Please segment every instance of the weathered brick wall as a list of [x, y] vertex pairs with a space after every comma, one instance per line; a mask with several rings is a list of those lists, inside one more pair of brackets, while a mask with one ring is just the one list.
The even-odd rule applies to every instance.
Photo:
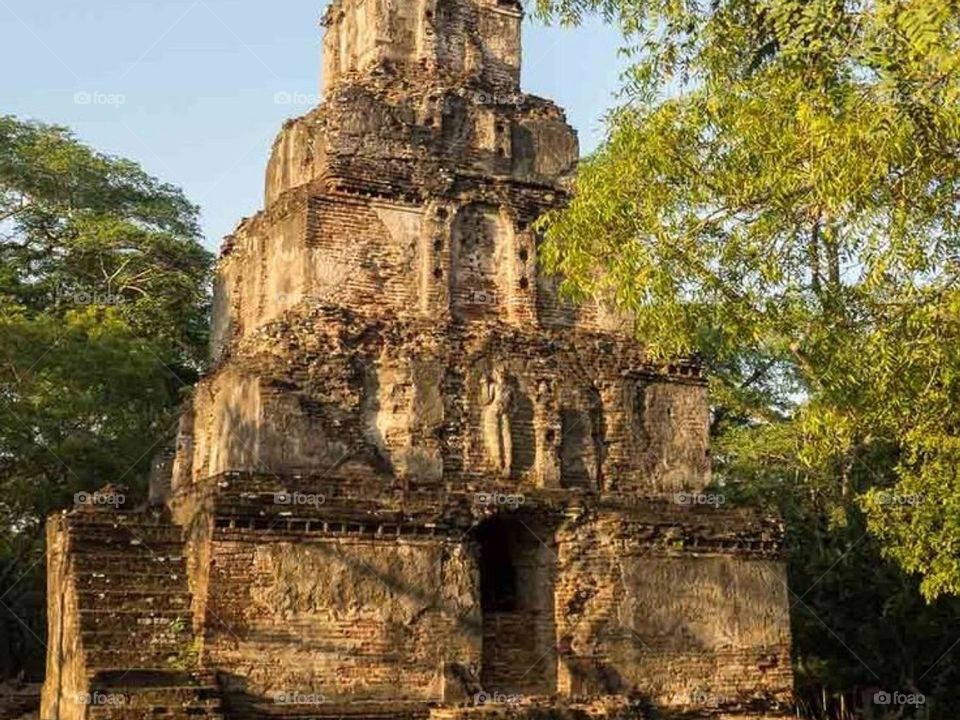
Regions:
[[232, 344], [288, 312], [301, 312], [304, 305], [334, 304], [381, 316], [387, 308], [391, 315], [413, 319], [425, 317], [503, 323], [518, 327], [576, 328], [588, 331], [616, 330], [628, 335], [624, 320], [589, 304], [574, 308], [563, 303], [552, 284], [537, 278], [535, 238], [514, 213], [483, 202], [455, 204], [436, 200], [427, 206], [339, 196], [309, 195], [299, 190], [272, 212], [247, 223], [233, 236], [218, 268], [213, 317], [213, 357], [218, 357]]
[[293, 194], [275, 207], [272, 213], [258, 218], [238, 230], [228, 253], [221, 258], [216, 277], [211, 334], [211, 354], [214, 359], [220, 357], [234, 339], [272, 320], [302, 302], [316, 281], [318, 260], [304, 241], [307, 230], [306, 196]]
[[[359, 488], [354, 492], [328, 477], [229, 476], [210, 485], [221, 488], [209, 510], [215, 520], [203, 625], [205, 664], [222, 669], [241, 694], [260, 699], [284, 692], [321, 695], [330, 702], [455, 702], [481, 691], [525, 699], [558, 695], [573, 699], [638, 693], [659, 707], [711, 711], [723, 706], [767, 706], [788, 701], [791, 689], [788, 606], [783, 565], [777, 560], [780, 530], [747, 512], [678, 504], [626, 495], [577, 500], [558, 490], [532, 490], [517, 508], [482, 500], [472, 493], [393, 493]], [[321, 501], [277, 503], [278, 487]]]
[[611, 441], [607, 449], [613, 486], [620, 490], [637, 489], [671, 492], [703, 486], [710, 477], [709, 438], [709, 409], [704, 388], [696, 383], [666, 383], [643, 379], [633, 383], [627, 383], [618, 390], [626, 395], [621, 403], [613, 405], [609, 414]]
[[[343, 717], [468, 720], [486, 692], [498, 706], [483, 716], [643, 720], [653, 704], [658, 716], [762, 718], [790, 693], [788, 602], [776, 524], [745, 511], [677, 504], [674, 492], [702, 490], [709, 481], [707, 389], [696, 362], [652, 365], [628, 318], [602, 302], [568, 304], [538, 265], [537, 217], [565, 203], [578, 155], [577, 136], [554, 103], [518, 92], [520, 3], [510, 0], [335, 0], [327, 15], [325, 102], [283, 128], [266, 171], [266, 210], [243, 222], [224, 245], [216, 280], [212, 335], [213, 365], [183, 416], [169, 490], [173, 518], [145, 513], [77, 519], [82, 545], [72, 548], [51, 524], [51, 580], [66, 586], [52, 606], [48, 708], [93, 668], [107, 687], [139, 678], [123, 717], [221, 717], [211, 672], [227, 690], [227, 717]], [[274, 702], [277, 694], [307, 698], [305, 703]]]
[[462, 546], [439, 539], [407, 540], [355, 536], [286, 536], [270, 541], [261, 534], [225, 529], [214, 536], [205, 639], [205, 662], [242, 681], [243, 693], [262, 698], [283, 692], [323, 695], [330, 703], [347, 700], [443, 701], [445, 668], [451, 665], [477, 666], [480, 659], [480, 628], [476, 562]]
[[229, 253], [219, 261], [213, 323], [213, 356], [218, 356], [232, 343], [301, 306], [328, 302], [381, 316], [386, 308], [394, 315], [408, 318], [429, 317], [470, 321], [484, 320], [521, 327], [576, 328], [588, 331], [616, 330], [628, 335], [624, 320], [588, 303], [577, 308], [564, 304], [551, 283], [538, 279], [535, 238], [514, 212], [498, 208], [481, 194], [476, 202], [453, 203], [434, 200], [426, 206], [342, 196], [312, 195], [299, 191], [285, 198], [286, 205], [243, 226], [230, 240]]
[[560, 686], [564, 692], [575, 695], [609, 694], [635, 688], [664, 706], [729, 705], [764, 699], [788, 704], [792, 693], [789, 611], [785, 571], [781, 562], [763, 557], [683, 551], [680, 547], [670, 556], [668, 544], [657, 547], [627, 519], [616, 514], [600, 514], [586, 522], [561, 528], [557, 540], [557, 633], [561, 656]]

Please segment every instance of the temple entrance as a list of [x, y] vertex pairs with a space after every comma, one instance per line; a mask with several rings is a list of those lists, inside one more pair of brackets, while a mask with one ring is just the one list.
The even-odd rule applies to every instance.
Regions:
[[481, 684], [487, 693], [506, 695], [552, 695], [556, 692], [557, 658], [555, 651], [554, 591], [555, 555], [552, 530], [546, 529], [532, 518], [508, 515], [487, 520], [477, 530], [479, 553], [483, 638]]

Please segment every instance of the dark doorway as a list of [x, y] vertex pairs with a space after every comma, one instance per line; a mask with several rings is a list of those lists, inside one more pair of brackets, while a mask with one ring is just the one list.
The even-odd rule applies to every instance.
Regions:
[[512, 514], [487, 520], [477, 530], [483, 624], [483, 643], [481, 681], [486, 692], [507, 695], [553, 695], [556, 690], [557, 659], [555, 651], [554, 589], [555, 555], [552, 530], [530, 517]]

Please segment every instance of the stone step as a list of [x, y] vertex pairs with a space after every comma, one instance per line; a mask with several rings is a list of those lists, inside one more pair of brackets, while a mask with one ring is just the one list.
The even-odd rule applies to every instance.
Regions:
[[137, 630], [127, 631], [101, 630], [103, 631], [81, 630], [81, 639], [86, 650], [95, 652], [99, 649], [113, 648], [138, 652], [159, 654], [165, 657], [180, 653], [191, 646], [193, 638], [192, 631], [187, 627], [175, 625], [147, 627]]
[[185, 562], [167, 559], [161, 560], [153, 558], [128, 558], [124, 560], [105, 563], [101, 561], [85, 560], [78, 556], [74, 556], [73, 575], [85, 586], [92, 588], [100, 587], [104, 584], [115, 585], [122, 583], [128, 583], [133, 586], [138, 585], [141, 577], [149, 587], [162, 582], [161, 578], [166, 578], [169, 583], [182, 584], [186, 578]]
[[185, 579], [185, 573], [174, 570], [167, 572], [158, 572], [121, 573], [97, 570], [87, 570], [74, 572], [75, 587], [79, 591], [134, 587], [144, 591], [157, 591], [181, 587]]
[[84, 647], [87, 671], [115, 670], [122, 668], [131, 668], [143, 671], [160, 671], [171, 670], [192, 663], [192, 659], [187, 652], [190, 644], [186, 642], [155, 647], [145, 646], [138, 647], [130, 646], [125, 647], [120, 644], [121, 638], [117, 639], [107, 647]]
[[165, 510], [152, 510], [141, 512], [137, 511], [109, 512], [76, 512], [70, 514], [71, 524], [82, 525], [124, 525], [135, 524], [148, 526], [167, 527], [173, 525], [169, 515]]
[[77, 592], [80, 598], [95, 595], [101, 597], [142, 597], [147, 598], [156, 597], [189, 596], [189, 592], [185, 589], [186, 579], [177, 584], [161, 590], [143, 590], [135, 583], [135, 578], [131, 577], [131, 582], [125, 587], [108, 586], [97, 589], [87, 589]]
[[168, 521], [100, 512], [71, 515], [70, 536], [71, 560], [79, 613], [80, 640], [92, 690], [86, 716], [91, 720], [125, 720], [129, 718], [194, 718], [222, 718], [220, 696], [212, 677], [202, 680], [194, 671], [192, 600], [186, 574], [184, 547], [179, 528]]
[[153, 718], [161, 720], [195, 720], [199, 719], [216, 720], [223, 720], [224, 717], [219, 707], [207, 707], [154, 705], [149, 707], [99, 706], [88, 707], [88, 720], [143, 720], [147, 718]]
[[171, 522], [164, 524], [144, 524], [136, 522], [117, 523], [99, 522], [90, 522], [79, 520], [72, 516], [67, 526], [67, 530], [71, 538], [81, 539], [86, 538], [137, 538], [162, 542], [175, 542], [183, 539], [181, 527]]
[[133, 572], [139, 569], [146, 571], [157, 571], [170, 567], [181, 569], [184, 563], [182, 552], [165, 553], [147, 552], [131, 550], [121, 552], [91, 552], [71, 553], [71, 558], [76, 569], [80, 571], [94, 571], [115, 573], [127, 571]]
[[70, 541], [71, 551], [84, 554], [99, 553], [109, 554], [116, 553], [139, 553], [163, 555], [178, 555], [184, 552], [184, 541], [177, 539], [155, 539], [147, 537], [126, 535], [110, 537], [82, 536], [83, 537], [71, 536]]
[[98, 718], [102, 720], [137, 718], [222, 718], [222, 701], [219, 689], [213, 682], [213, 676], [179, 671], [165, 671], [120, 670], [111, 672], [97, 673], [90, 681], [91, 692], [90, 697], [96, 701], [89, 706], [88, 719]]
[[331, 720], [332, 715], [328, 712], [324, 713], [315, 705], [272, 705], [260, 703], [250, 708], [245, 716], [253, 720], [281, 720], [285, 719], [308, 720]]
[[109, 541], [99, 538], [85, 538], [81, 540], [71, 539], [71, 552], [74, 556], [81, 555], [109, 556], [118, 555], [129, 557], [156, 556], [182, 556], [184, 548], [182, 542], [153, 542], [148, 540], [142, 541], [138, 539], [116, 539]]
[[122, 688], [137, 688], [141, 689], [175, 687], [215, 688], [217, 684], [216, 674], [212, 671], [198, 670], [175, 670], [167, 669], [161, 670], [120, 669], [116, 670], [101, 670], [88, 674], [90, 687], [106, 690]]
[[219, 688], [212, 686], [185, 685], [169, 686], [162, 685], [145, 687], [129, 685], [119, 685], [93, 690], [94, 694], [119, 697], [124, 704], [140, 706], [163, 703], [168, 704], [195, 704], [208, 706], [214, 704], [219, 705], [221, 701]]
[[164, 612], [187, 611], [191, 608], [191, 597], [189, 593], [184, 591], [168, 592], [153, 592], [139, 593], [118, 588], [100, 591], [92, 591], [88, 590], [78, 593], [78, 607], [81, 611], [85, 610], [116, 611], [129, 611], [138, 612], [148, 616], [155, 612]]
[[233, 717], [235, 709], [236, 717], [246, 720], [427, 720], [429, 716], [429, 708], [421, 703], [392, 705], [357, 703], [342, 704], [312, 703], [306, 704], [280, 703], [259, 699], [251, 702], [242, 702], [235, 708], [231, 704], [229, 716]]
[[170, 522], [162, 524], [156, 523], [128, 522], [90, 522], [82, 519], [78, 520], [72, 518], [69, 526], [70, 534], [76, 537], [142, 537], [171, 542], [182, 538], [182, 532], [179, 525]]
[[118, 633], [123, 632], [127, 633], [136, 632], [150, 628], [161, 630], [172, 625], [181, 625], [185, 628], [190, 628], [192, 624], [192, 615], [190, 611], [181, 609], [162, 611], [124, 611], [89, 609], [80, 610], [80, 627], [83, 632], [98, 632], [109, 631]]

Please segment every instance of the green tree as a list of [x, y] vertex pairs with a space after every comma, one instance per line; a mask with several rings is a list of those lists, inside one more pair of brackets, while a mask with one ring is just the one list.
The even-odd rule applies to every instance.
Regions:
[[74, 494], [117, 481], [142, 490], [154, 454], [170, 436], [180, 396], [195, 380], [205, 358], [211, 256], [201, 246], [196, 210], [177, 189], [156, 181], [132, 162], [100, 154], [79, 142], [64, 128], [0, 117], [0, 603], [0, 676], [24, 670], [35, 675], [43, 670], [42, 530], [46, 516], [73, 503]]
[[[625, 51], [632, 59], [620, 105], [610, 112], [606, 143], [581, 165], [570, 207], [542, 219], [544, 264], [562, 275], [567, 292], [612, 301], [636, 320], [636, 330], [654, 357], [699, 352], [710, 369], [719, 480], [744, 492], [768, 491], [786, 516], [802, 523], [791, 559], [791, 578], [815, 580], [820, 561], [843, 547], [838, 567], [876, 568], [881, 580], [872, 588], [892, 602], [885, 619], [910, 623], [906, 610], [917, 593], [917, 580], [900, 578], [880, 554], [919, 576], [919, 587], [945, 622], [956, 615], [952, 595], [960, 594], [960, 397], [960, 286], [960, 4], [954, 0], [712, 0], [538, 0], [543, 16], [576, 23], [587, 12], [599, 13], [623, 29]], [[798, 631], [800, 666], [832, 641], [822, 629], [818, 641]], [[811, 609], [843, 624], [840, 601], [817, 591]], [[911, 668], [893, 656], [899, 683], [918, 682], [927, 668]], [[838, 675], [821, 667], [820, 679], [835, 684]], [[869, 527], [873, 535], [859, 542], [858, 528]]]

